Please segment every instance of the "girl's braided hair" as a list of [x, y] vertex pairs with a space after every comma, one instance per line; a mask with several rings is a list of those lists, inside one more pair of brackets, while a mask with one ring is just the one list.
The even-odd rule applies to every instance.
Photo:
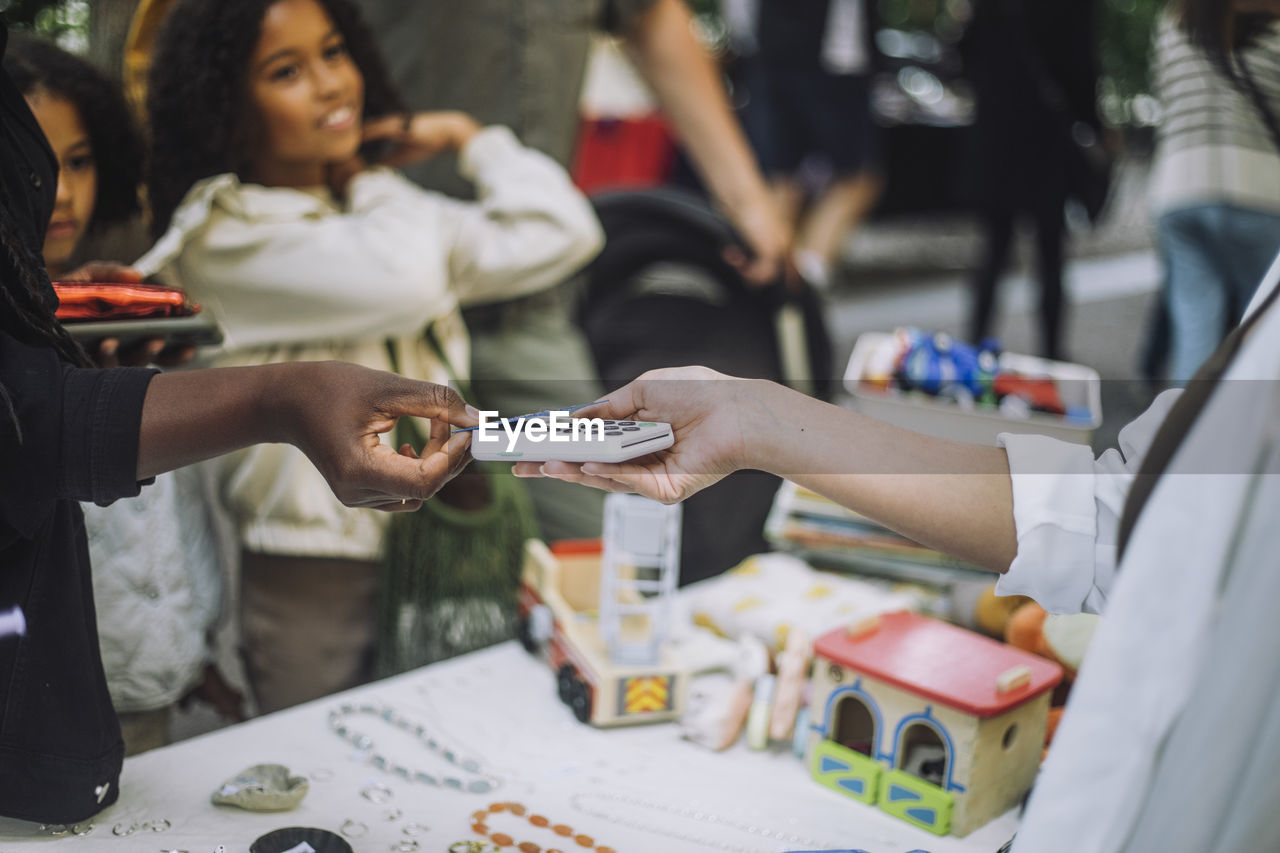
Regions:
[[[155, 234], [161, 234], [168, 226], [175, 210], [191, 187], [202, 179], [226, 172], [242, 173], [248, 154], [248, 67], [266, 12], [275, 0], [181, 0], [170, 11], [158, 37], [148, 79], [147, 110], [152, 143], [148, 187]], [[332, 18], [365, 82], [364, 117], [378, 116], [403, 110], [401, 99], [392, 84], [374, 39], [351, 0], [316, 0]]]
[[56, 319], [47, 298], [49, 287], [44, 272], [43, 259], [22, 239], [20, 230], [11, 215], [12, 206], [8, 198], [0, 195], [0, 268], [0, 327], [15, 338], [28, 344], [51, 346], [64, 361], [83, 367], [93, 366], [83, 348], [73, 339]]

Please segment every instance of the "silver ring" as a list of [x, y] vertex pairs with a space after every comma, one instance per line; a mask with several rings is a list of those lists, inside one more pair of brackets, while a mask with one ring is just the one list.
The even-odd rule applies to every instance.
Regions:
[[346, 819], [340, 828], [341, 834], [349, 838], [359, 838], [365, 835], [368, 829], [366, 825], [360, 822], [350, 819]]
[[386, 786], [380, 783], [374, 783], [367, 786], [361, 790], [361, 795], [366, 799], [376, 804], [383, 804], [389, 801], [393, 796], [392, 790]]

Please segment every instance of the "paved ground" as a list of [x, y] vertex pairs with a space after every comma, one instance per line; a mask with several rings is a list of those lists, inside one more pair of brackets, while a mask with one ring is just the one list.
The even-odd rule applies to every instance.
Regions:
[[[1150, 396], [1137, 371], [1138, 355], [1160, 276], [1150, 240], [1145, 207], [1145, 169], [1140, 163], [1123, 169], [1106, 218], [1092, 231], [1072, 232], [1065, 280], [1069, 306], [1066, 348], [1070, 360], [1094, 367], [1103, 378], [1103, 426], [1094, 436], [1095, 450], [1113, 445], [1117, 430], [1146, 406]], [[829, 293], [830, 323], [840, 366], [846, 362], [859, 333], [890, 330], [902, 324], [963, 335], [969, 304], [967, 277], [978, 256], [979, 234], [971, 221], [957, 219], [872, 222], [849, 241], [846, 260]], [[1035, 353], [1037, 288], [1033, 279], [1029, 234], [1020, 238], [1013, 267], [1000, 286], [997, 334], [1009, 351]]]

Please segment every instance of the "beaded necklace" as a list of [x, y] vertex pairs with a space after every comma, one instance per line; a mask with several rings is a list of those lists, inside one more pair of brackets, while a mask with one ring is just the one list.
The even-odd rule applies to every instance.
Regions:
[[[432, 786], [485, 794], [497, 788], [501, 780], [484, 772], [475, 759], [461, 758], [451, 749], [442, 745], [429, 734], [424, 726], [400, 714], [388, 705], [380, 707], [369, 704], [358, 705], [346, 703], [328, 713], [329, 728], [337, 735], [369, 755], [369, 762], [379, 769], [410, 781], [418, 781]], [[370, 737], [348, 726], [345, 719], [356, 714], [368, 715], [378, 718], [395, 727], [412, 735], [424, 746], [458, 769], [477, 778], [468, 780], [453, 776], [435, 774], [420, 770], [414, 770], [373, 751], [374, 743]]]

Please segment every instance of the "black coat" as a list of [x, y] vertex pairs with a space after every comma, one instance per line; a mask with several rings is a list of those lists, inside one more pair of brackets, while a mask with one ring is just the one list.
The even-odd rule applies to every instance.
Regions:
[[[0, 609], [21, 605], [27, 621], [27, 636], [0, 638], [0, 815], [40, 822], [69, 824], [84, 820], [116, 800], [124, 747], [100, 660], [85, 528], [78, 500], [108, 501], [140, 491], [135, 478], [142, 404], [152, 371], [130, 368], [99, 370], [76, 368], [60, 360], [54, 349], [14, 328], [21, 338], [0, 330]], [[0, 252], [0, 287], [16, 287], [18, 264], [37, 266], [46, 305], [56, 305], [56, 297], [38, 265], [56, 183], [56, 162], [25, 102], [6, 74], [0, 73], [0, 203], [17, 239]], [[0, 22], [0, 56], [8, 34]]]
[[[987, 202], [1027, 206], [1048, 195], [1064, 197], [1072, 192], [1066, 169], [1071, 123], [1081, 121], [1097, 131], [1101, 128], [1096, 109], [1098, 66], [1095, 35], [1096, 3], [1092, 0], [978, 0], [961, 48], [967, 75], [974, 88], [977, 104], [972, 165], [979, 198]], [[1050, 106], [1055, 99], [1061, 107]]]

